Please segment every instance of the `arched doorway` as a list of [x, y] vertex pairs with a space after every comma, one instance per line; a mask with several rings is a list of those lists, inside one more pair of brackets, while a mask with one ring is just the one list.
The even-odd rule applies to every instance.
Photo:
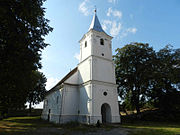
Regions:
[[109, 105], [110, 104], [104, 103], [101, 107], [102, 123], [111, 123], [111, 109]]

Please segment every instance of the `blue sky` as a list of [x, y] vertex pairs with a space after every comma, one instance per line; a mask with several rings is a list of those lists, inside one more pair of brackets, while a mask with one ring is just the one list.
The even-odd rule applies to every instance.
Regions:
[[46, 18], [50, 20], [50, 25], [55, 29], [49, 35], [45, 37], [45, 41], [50, 44], [42, 53], [42, 64], [43, 68], [40, 70], [47, 76], [47, 89], [49, 89], [55, 85], [58, 81], [72, 69], [77, 66], [78, 62], [79, 46], [79, 41], [83, 35], [87, 32], [91, 22], [93, 16], [93, 12], [95, 5], [97, 9], [97, 15], [99, 19], [101, 24], [106, 32], [110, 35], [114, 37], [112, 41], [112, 50], [114, 55], [115, 49], [119, 47], [119, 48], [131, 42], [139, 42], [148, 43], [156, 50], [162, 49], [165, 45], [170, 44], [174, 46], [174, 48], [180, 48], [180, 0], [47, 0], [44, 5], [46, 9]]

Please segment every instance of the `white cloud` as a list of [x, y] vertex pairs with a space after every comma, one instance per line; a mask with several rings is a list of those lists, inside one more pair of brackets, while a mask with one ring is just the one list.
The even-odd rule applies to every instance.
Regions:
[[105, 32], [107, 30], [107, 26], [104, 24], [102, 24], [102, 27]]
[[122, 27], [122, 24], [120, 22], [118, 23], [115, 21], [113, 21], [112, 24], [112, 26], [110, 30], [110, 34], [113, 36], [117, 36], [119, 33]]
[[115, 0], [108, 0], [109, 3], [115, 3], [117, 1]]
[[58, 83], [59, 79], [51, 77], [49, 78], [47, 78], [46, 87], [47, 90], [49, 90]]
[[125, 32], [122, 32], [120, 37], [123, 38], [127, 36], [127, 35], [131, 33], [134, 34], [137, 32], [137, 28], [127, 28], [127, 29], [123, 31]]
[[128, 27], [127, 32], [135, 34], [137, 32], [137, 28], [129, 28]]
[[112, 21], [108, 20], [104, 20], [103, 22], [104, 24], [108, 24], [111, 25], [112, 23]]
[[114, 16], [120, 18], [122, 17], [122, 12], [121, 11], [115, 10], [113, 13]]
[[111, 7], [108, 9], [107, 16], [111, 16], [111, 13], [114, 17], [118, 17], [120, 20], [122, 17], [122, 12], [118, 10], [113, 10]]
[[109, 8], [107, 14], [107, 16], [110, 16], [112, 12], [112, 8]]
[[80, 58], [80, 54], [79, 53], [75, 53], [74, 58], [76, 58], [79, 62]]
[[84, 0], [79, 6], [79, 11], [85, 15], [86, 16], [88, 16], [90, 13], [90, 9], [87, 5], [89, 1], [90, 0]]
[[102, 25], [103, 30], [107, 31], [105, 30], [109, 29], [110, 25], [111, 27], [112, 21], [108, 20], [104, 20], [102, 24]]
[[121, 23], [114, 20], [115, 21], [105, 20], [104, 19], [102, 26], [104, 30], [109, 30], [111, 35], [115, 37], [116, 36], [117, 36], [122, 28], [122, 24]]

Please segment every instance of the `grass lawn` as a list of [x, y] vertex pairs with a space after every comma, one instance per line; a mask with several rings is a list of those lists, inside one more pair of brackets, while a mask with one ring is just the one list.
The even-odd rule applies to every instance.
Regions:
[[[11, 117], [0, 121], [0, 135], [40, 135], [68, 135], [73, 133], [74, 132], [79, 132], [84, 133], [91, 132], [95, 132], [100, 129], [95, 126], [93, 126], [81, 124], [74, 122], [66, 124], [62, 124], [62, 125], [50, 123], [46, 121], [40, 119], [40, 117]], [[107, 131], [113, 128], [111, 125], [109, 126], [101, 126], [101, 129], [103, 129], [106, 131]]]
[[156, 122], [138, 122], [136, 123], [128, 123], [122, 124], [122, 127], [126, 128], [130, 128], [131, 129], [129, 135], [180, 135], [180, 124], [176, 124], [164, 123], [160, 122], [162, 123]]
[[[10, 117], [12, 118], [5, 119], [0, 121], [0, 135], [72, 135], [79, 134], [80, 131], [82, 135], [83, 134], [84, 134], [92, 132], [96, 133], [97, 135], [100, 133], [108, 133], [105, 135], [118, 135], [118, 131], [126, 128], [131, 129], [127, 131], [129, 131], [129, 135], [180, 135], [180, 124], [159, 123], [139, 122], [133, 123], [124, 123], [120, 125], [101, 125], [101, 129], [94, 126], [85, 125], [76, 123], [72, 123], [61, 125], [51, 123], [41, 120], [40, 121], [40, 117]], [[114, 130], [114, 133], [113, 133], [109, 131]]]
[[40, 117], [11, 117], [0, 121], [0, 135], [17, 135], [27, 133], [25, 132], [36, 130], [37, 128], [46, 127], [50, 127], [54, 126], [50, 123], [45, 122], [40, 120]]

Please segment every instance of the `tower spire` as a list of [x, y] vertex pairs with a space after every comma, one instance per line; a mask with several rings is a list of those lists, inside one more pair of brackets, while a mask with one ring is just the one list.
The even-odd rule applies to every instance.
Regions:
[[93, 19], [89, 28], [90, 31], [92, 29], [100, 32], [104, 32], [104, 30], [103, 30], [98, 18], [96, 14], [97, 12], [96, 6], [95, 6]]

